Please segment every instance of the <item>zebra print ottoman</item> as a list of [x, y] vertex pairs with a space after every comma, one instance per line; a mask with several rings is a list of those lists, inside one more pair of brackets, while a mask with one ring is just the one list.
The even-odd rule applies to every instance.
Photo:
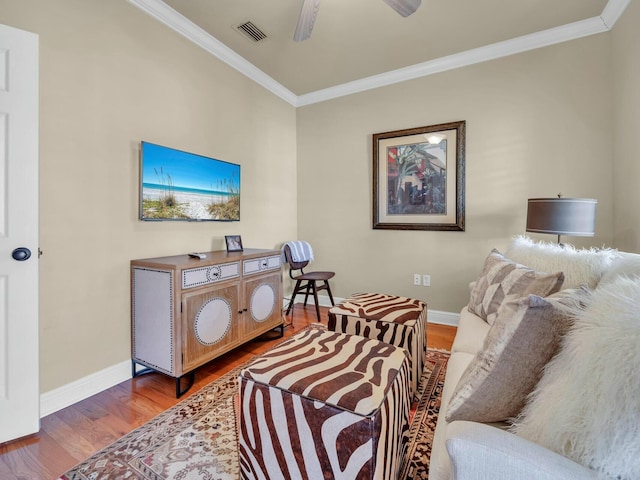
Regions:
[[333, 331], [358, 335], [382, 341], [403, 348], [408, 352], [410, 360], [410, 391], [412, 396], [417, 394], [420, 379], [425, 365], [426, 347], [427, 304], [419, 300], [390, 295], [370, 293], [352, 294], [352, 296], [329, 310], [328, 328]]
[[239, 439], [241, 475], [245, 479], [396, 479], [401, 468], [408, 444], [410, 399], [408, 382], [409, 362], [405, 350], [376, 340], [328, 331], [323, 328], [311, 328], [301, 332], [256, 359], [239, 373], [240, 405]]

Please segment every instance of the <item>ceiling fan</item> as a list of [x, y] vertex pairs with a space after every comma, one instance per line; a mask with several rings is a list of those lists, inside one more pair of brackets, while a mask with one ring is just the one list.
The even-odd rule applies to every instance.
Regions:
[[[304, 0], [294, 34], [294, 41], [302, 41], [308, 39], [311, 35], [312, 31], [319, 7], [320, 0]], [[400, 16], [406, 17], [414, 13], [421, 4], [421, 0], [382, 0], [388, 5], [396, 11]]]

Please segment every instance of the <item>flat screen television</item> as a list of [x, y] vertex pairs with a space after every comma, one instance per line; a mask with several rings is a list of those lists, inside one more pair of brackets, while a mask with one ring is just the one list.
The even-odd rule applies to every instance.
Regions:
[[240, 165], [235, 164], [142, 141], [141, 145], [140, 188], [140, 220], [152, 221], [171, 220], [176, 221], [240, 221]]

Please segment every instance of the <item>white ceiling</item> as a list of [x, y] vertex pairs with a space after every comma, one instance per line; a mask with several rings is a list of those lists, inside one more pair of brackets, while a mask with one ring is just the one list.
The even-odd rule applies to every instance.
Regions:
[[[294, 105], [302, 105], [516, 53], [609, 30], [631, 0], [437, 0], [425, 0], [413, 15], [403, 18], [381, 0], [322, 0], [311, 38], [302, 42], [293, 42], [293, 35], [303, 0], [152, 0], [128, 0], [137, 6]], [[250, 20], [266, 34], [268, 38], [255, 43], [238, 31], [236, 26]]]

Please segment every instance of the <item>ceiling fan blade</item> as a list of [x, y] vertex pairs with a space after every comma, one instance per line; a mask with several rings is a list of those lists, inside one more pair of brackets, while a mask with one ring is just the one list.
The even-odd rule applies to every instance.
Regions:
[[421, 4], [421, 0], [382, 0], [399, 14], [404, 17], [406, 17], [414, 13]]
[[293, 37], [294, 41], [302, 41], [308, 39], [311, 34], [317, 14], [319, 7], [320, 0], [304, 0], [297, 23], [295, 32]]

